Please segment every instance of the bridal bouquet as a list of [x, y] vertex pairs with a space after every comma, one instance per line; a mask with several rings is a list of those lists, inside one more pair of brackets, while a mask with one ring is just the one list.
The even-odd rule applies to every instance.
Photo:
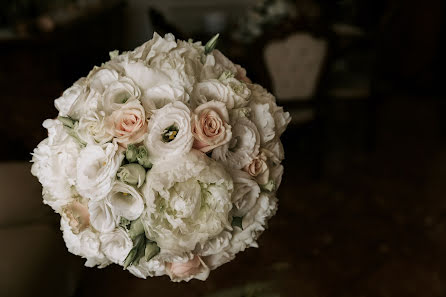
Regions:
[[120, 54], [116, 51], [110, 53], [111, 60], [91, 71], [88, 76], [77, 81], [54, 102], [59, 114], [58, 118], [45, 120], [43, 125], [48, 131], [48, 137], [34, 150], [32, 172], [43, 185], [43, 201], [61, 215], [61, 228], [68, 250], [72, 253], [86, 258], [85, 266], [102, 268], [112, 263], [119, 264], [138, 277], [169, 275], [173, 281], [196, 279], [205, 280], [211, 270], [233, 259], [237, 253], [248, 247], [257, 247], [256, 240], [277, 208], [276, 191], [280, 184], [283, 168], [284, 152], [279, 138], [290, 121], [289, 114], [276, 105], [274, 97], [259, 85], [250, 82], [244, 69], [234, 64], [215, 48], [217, 36], [204, 46], [199, 42], [176, 41], [173, 35], [168, 34], [163, 38], [155, 33], [153, 39], [132, 51]]

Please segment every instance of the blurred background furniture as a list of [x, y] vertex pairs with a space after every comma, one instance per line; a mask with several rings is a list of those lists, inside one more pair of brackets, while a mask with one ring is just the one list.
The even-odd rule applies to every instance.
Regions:
[[0, 296], [20, 297], [25, 296], [73, 296], [76, 289], [80, 274], [80, 261], [67, 253], [57, 218], [53, 213], [50, 208], [42, 204], [41, 186], [34, 176], [30, 173], [31, 166], [30, 162], [9, 162], [0, 164], [0, 187], [1, 191], [0, 200], [1, 205], [0, 210], [0, 253], [2, 257], [2, 262], [0, 266]]

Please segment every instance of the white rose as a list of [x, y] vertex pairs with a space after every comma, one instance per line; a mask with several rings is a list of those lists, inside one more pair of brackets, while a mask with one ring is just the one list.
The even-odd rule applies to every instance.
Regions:
[[260, 104], [252, 101], [249, 106], [251, 111], [250, 116], [250, 120], [255, 123], [259, 132], [261, 144], [263, 144], [271, 140], [275, 137], [275, 121], [271, 112], [270, 111], [270, 105], [266, 103], [264, 104]]
[[263, 150], [267, 156], [273, 163], [277, 164], [281, 163], [285, 156], [284, 155], [284, 151], [283, 146], [280, 140], [276, 137], [273, 141], [268, 142], [264, 147]]
[[247, 118], [243, 116], [239, 116], [231, 121], [232, 131], [232, 138], [230, 142], [222, 146], [215, 148], [212, 153], [212, 158], [222, 162], [230, 168], [240, 169], [251, 163], [254, 158], [259, 154], [260, 136], [258, 131], [256, 125]]
[[64, 91], [61, 97], [60, 97], [54, 101], [55, 105], [55, 106], [59, 111], [59, 116], [67, 116], [73, 104], [81, 95], [84, 91], [85, 90], [86, 80], [85, 78], [81, 78], [73, 84], [73, 86]]
[[185, 91], [183, 87], [177, 85], [169, 84], [161, 84], [163, 85], [156, 86], [146, 90], [145, 97], [141, 100], [143, 105], [146, 110], [152, 109], [153, 104], [157, 108], [161, 108], [168, 104], [176, 101], [180, 101], [184, 103], [188, 103], [189, 99], [189, 95]]
[[215, 79], [211, 79], [200, 82], [196, 84], [194, 90], [192, 100], [192, 105], [196, 107], [207, 102], [212, 100], [219, 101], [224, 103], [228, 109], [239, 108], [246, 106], [248, 103], [251, 91], [246, 86], [246, 85], [233, 78], [228, 78], [223, 81]]
[[107, 143], [102, 147], [98, 145], [87, 145], [80, 153], [77, 162], [77, 190], [82, 196], [94, 200], [98, 200], [105, 197], [109, 193], [116, 178], [116, 174], [121, 162], [124, 157], [123, 153], [118, 151], [118, 145], [115, 143]]
[[115, 82], [119, 79], [119, 75], [117, 71], [110, 69], [95, 67], [89, 74], [87, 77], [88, 85], [89, 83], [90, 88], [100, 93], [101, 94], [103, 94], [111, 84]]
[[250, 211], [255, 204], [260, 194], [260, 188], [259, 186], [252, 176], [245, 172], [237, 169], [231, 170], [231, 174], [233, 178], [234, 186], [234, 191], [232, 196], [232, 200], [235, 207], [232, 211], [233, 215], [238, 217], [242, 217], [249, 211]]
[[47, 120], [42, 124], [48, 131], [48, 138], [42, 141], [33, 152], [32, 162], [34, 163], [31, 170], [32, 174], [38, 178], [44, 189], [47, 193], [44, 197], [44, 202], [50, 205], [55, 211], [60, 212], [62, 206], [69, 202], [74, 193], [72, 187], [76, 182], [76, 162], [78, 158], [80, 150], [79, 143], [66, 133], [65, 129], [60, 121], [56, 120]]
[[109, 204], [104, 199], [99, 201], [90, 201], [88, 205], [89, 210], [90, 214], [90, 222], [93, 227], [100, 232], [110, 232], [115, 229], [118, 217], [114, 215]]
[[91, 111], [96, 111], [98, 107], [103, 106], [102, 100], [104, 91], [114, 82], [119, 79], [118, 73], [114, 70], [95, 67], [90, 73], [85, 80], [82, 81], [83, 87], [80, 94], [72, 104], [66, 114], [70, 117], [74, 119], [79, 120], [87, 113]]
[[158, 160], [184, 154], [190, 151], [192, 147], [194, 139], [191, 129], [191, 122], [190, 111], [186, 105], [180, 102], [175, 102], [167, 105], [160, 109], [155, 111], [148, 124], [148, 133], [145, 140], [145, 144], [155, 164]]
[[141, 95], [140, 99], [142, 102], [147, 94], [147, 90], [152, 88], [163, 84], [167, 84], [171, 83], [170, 77], [165, 73], [155, 68], [151, 68], [147, 67], [145, 63], [141, 61], [130, 61], [128, 64], [124, 65], [125, 76], [134, 81], [141, 91]]
[[131, 221], [137, 219], [142, 213], [144, 209], [144, 204], [143, 199], [136, 189], [129, 185], [122, 182], [116, 181], [111, 191], [106, 199], [115, 217], [123, 217]]
[[130, 251], [132, 249], [133, 245], [132, 241], [128, 235], [122, 228], [118, 228], [113, 231], [108, 233], [103, 233], [99, 236], [101, 243], [101, 250], [109, 260], [115, 263], [122, 265], [126, 257]]
[[88, 111], [85, 115], [81, 117], [75, 130], [80, 139], [84, 142], [88, 144], [97, 144], [102, 145], [112, 140], [113, 136], [106, 130], [105, 125], [105, 113], [101, 111], [102, 112]]
[[231, 197], [233, 186], [231, 177], [222, 166], [198, 151], [193, 151], [181, 157], [172, 158], [162, 163], [154, 165], [147, 175], [146, 182], [142, 189], [146, 202], [147, 208], [143, 216], [143, 223], [145, 227], [147, 237], [155, 241], [162, 250], [178, 255], [193, 250], [198, 243], [203, 244], [211, 238], [219, 234], [226, 228], [230, 228], [228, 214], [232, 206]]

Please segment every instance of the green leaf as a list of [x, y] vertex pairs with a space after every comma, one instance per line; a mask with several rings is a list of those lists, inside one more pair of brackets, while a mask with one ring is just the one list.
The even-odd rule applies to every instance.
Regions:
[[218, 37], [219, 39], [219, 34], [216, 34], [206, 43], [204, 52], [206, 56], [207, 55], [212, 52], [215, 48], [217, 43]]
[[58, 116], [57, 119], [66, 127], [70, 128], [74, 128], [75, 125], [77, 121], [74, 120], [69, 117]]
[[136, 238], [133, 242], [134, 244], [132, 249], [131, 249], [124, 262], [124, 269], [127, 269], [128, 266], [139, 263], [140, 258], [144, 256], [145, 248], [145, 234], [141, 234], [140, 236], [136, 237]]
[[243, 218], [244, 217], [233, 217], [232, 224], [232, 226], [235, 226], [241, 228], [243, 230], [242, 222]]
[[145, 255], [144, 256], [146, 261], [148, 261], [158, 254], [160, 252], [160, 248], [157, 246], [156, 242], [146, 239], [145, 251]]
[[144, 234], [144, 227], [142, 223], [140, 218], [139, 218], [136, 220], [131, 222], [130, 228], [128, 233], [131, 239], [134, 240], [139, 236], [142, 234]]

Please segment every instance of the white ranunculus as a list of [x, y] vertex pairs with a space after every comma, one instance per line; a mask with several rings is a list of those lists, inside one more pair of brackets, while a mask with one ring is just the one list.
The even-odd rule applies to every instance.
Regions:
[[100, 250], [100, 245], [99, 234], [96, 233], [89, 229], [86, 229], [78, 234], [74, 234], [71, 229], [67, 221], [62, 217], [61, 220], [61, 229], [63, 232], [63, 237], [69, 252], [83, 257], [87, 259], [85, 266], [92, 267], [98, 265], [101, 269], [111, 263]]
[[106, 89], [114, 82], [119, 78], [118, 73], [114, 70], [108, 69], [104, 69], [96, 67], [90, 73], [84, 81], [85, 85], [82, 89], [80, 95], [74, 100], [66, 114], [68, 116], [74, 119], [79, 120], [86, 114], [92, 111], [98, 110], [98, 107], [103, 106], [103, 94]]
[[39, 180], [43, 187], [46, 194], [44, 198], [44, 202], [50, 205], [55, 211], [60, 212], [62, 206], [68, 203], [75, 192], [72, 188], [76, 182], [76, 164], [80, 151], [80, 147], [79, 143], [66, 133], [65, 129], [60, 121], [56, 120], [47, 120], [42, 124], [48, 131], [48, 137], [40, 143], [34, 151], [32, 160], [33, 164], [31, 171]]
[[263, 144], [271, 140], [275, 137], [275, 121], [271, 112], [270, 111], [270, 105], [266, 103], [264, 104], [260, 104], [252, 101], [249, 106], [251, 111], [250, 116], [251, 121], [256, 124], [256, 126], [259, 132], [261, 144]]
[[112, 82], [107, 88], [104, 92], [103, 96], [102, 109], [106, 114], [110, 114], [114, 111], [119, 109], [126, 103], [135, 100], [140, 100], [141, 92], [138, 86], [129, 78], [125, 77], [122, 77], [117, 80]]
[[176, 101], [180, 101], [184, 103], [188, 103], [189, 99], [189, 95], [185, 91], [183, 87], [177, 85], [169, 84], [161, 84], [163, 85], [156, 86], [146, 90], [145, 97], [141, 100], [143, 105], [146, 110], [151, 108], [154, 104], [156, 108], [161, 108], [168, 104]]
[[192, 105], [196, 107], [200, 105], [213, 100], [223, 102], [228, 109], [239, 108], [246, 106], [248, 104], [251, 91], [247, 88], [245, 84], [233, 78], [229, 78], [224, 80], [212, 79], [207, 80], [197, 83], [194, 89], [192, 100]]
[[149, 276], [160, 276], [166, 274], [165, 269], [165, 261], [161, 259], [160, 258], [159, 256], [155, 256], [155, 257], [148, 261], [142, 258], [137, 265], [131, 265], [126, 269], [134, 275], [140, 278], [144, 278], [144, 279]]
[[260, 136], [255, 124], [250, 121], [247, 117], [239, 116], [231, 121], [232, 131], [232, 138], [230, 142], [222, 146], [215, 148], [212, 153], [212, 158], [216, 160], [220, 161], [230, 168], [240, 169], [249, 164], [259, 154], [260, 140]]
[[118, 145], [115, 143], [108, 143], [103, 146], [88, 144], [80, 153], [77, 162], [77, 178], [76, 187], [78, 191], [82, 196], [95, 201], [105, 197], [110, 192], [116, 177], [117, 171], [124, 157], [123, 153], [118, 151]]
[[132, 241], [126, 232], [121, 228], [116, 228], [114, 231], [100, 234], [101, 250], [109, 260], [115, 263], [122, 265], [126, 257], [130, 251], [132, 249], [133, 245]]
[[127, 77], [134, 81], [141, 91], [141, 99], [139, 100], [144, 100], [148, 89], [158, 86], [162, 84], [167, 84], [172, 82], [169, 76], [158, 69], [154, 68], [148, 68], [144, 62], [140, 61], [132, 61], [125, 65], [124, 71], [125, 70], [126, 77]]
[[88, 74], [87, 79], [89, 83], [90, 88], [102, 94], [106, 91], [111, 84], [115, 82], [119, 79], [119, 75], [117, 71], [110, 69], [96, 67]]
[[264, 146], [263, 150], [267, 156], [273, 163], [277, 164], [281, 163], [285, 156], [284, 155], [284, 151], [283, 146], [279, 138], [275, 138], [275, 139], [269, 142]]
[[201, 246], [198, 246], [196, 250], [199, 255], [203, 257], [204, 256], [208, 256], [218, 254], [225, 250], [229, 245], [231, 240], [232, 236], [231, 232], [225, 230], [215, 237], [206, 242]]
[[137, 219], [142, 213], [144, 209], [144, 204], [143, 199], [137, 190], [132, 186], [122, 182], [116, 181], [113, 187], [106, 199], [115, 217], [123, 217], [131, 221]]
[[256, 241], [259, 236], [265, 229], [269, 218], [274, 215], [277, 209], [277, 198], [269, 196], [263, 193], [261, 193], [254, 206], [244, 217], [242, 222], [243, 228], [234, 227], [230, 244], [221, 252], [204, 258], [204, 260], [209, 267], [213, 269], [233, 259], [238, 252], [243, 251], [248, 247], [259, 247]]
[[100, 232], [110, 232], [116, 228], [118, 217], [114, 215], [112, 211], [110, 206], [105, 199], [97, 201], [90, 201], [88, 205], [89, 210], [90, 214], [90, 223], [94, 228]]
[[243, 217], [255, 204], [259, 196], [260, 192], [260, 188], [254, 178], [247, 173], [241, 170], [233, 169], [231, 172], [234, 184], [234, 191], [232, 197], [232, 201], [235, 206], [232, 211], [233, 215], [239, 217]]
[[86, 87], [86, 80], [85, 78], [81, 78], [73, 84], [73, 86], [64, 91], [61, 97], [60, 97], [54, 101], [55, 105], [55, 106], [59, 111], [59, 116], [68, 116], [68, 114], [73, 104], [81, 95], [84, 91]]
[[[148, 124], [148, 133], [145, 140], [145, 144], [149, 152], [150, 157], [153, 158], [153, 163], [160, 162], [160, 160], [184, 154], [190, 151], [192, 147], [194, 139], [191, 129], [191, 118], [189, 108], [181, 102], [175, 102], [167, 105], [160, 109], [155, 111]], [[169, 132], [170, 128], [173, 132]]]
[[143, 223], [145, 227], [147, 238], [156, 241], [161, 250], [177, 255], [193, 250], [198, 243], [203, 244], [208, 240], [221, 233], [225, 228], [229, 227], [228, 214], [232, 207], [231, 196], [233, 186], [231, 178], [221, 165], [196, 150], [181, 157], [172, 158], [154, 166], [147, 174], [146, 183], [143, 187], [142, 191], [146, 200], [147, 209], [143, 216]]
[[[259, 85], [255, 84], [247, 84], [251, 91], [251, 106], [258, 104], [265, 105], [263, 104], [268, 104], [269, 106], [268, 112], [273, 116], [274, 122], [275, 135], [278, 139], [284, 131], [291, 120], [289, 113], [284, 111], [282, 107], [278, 107], [276, 103], [275, 97], [271, 94], [265, 89]], [[260, 122], [264, 122], [258, 126], [260, 127], [264, 126], [271, 127], [270, 123], [267, 124], [259, 117], [263, 111], [259, 110], [253, 116], [253, 118], [256, 118], [256, 125], [258, 120]], [[268, 116], [268, 121], [272, 121], [269, 118]], [[269, 138], [272, 139], [273, 137]], [[258, 129], [261, 130], [261, 128]]]
[[112, 140], [113, 136], [106, 130], [105, 125], [105, 114], [102, 110], [101, 112], [89, 111], [85, 115], [81, 117], [75, 130], [80, 139], [84, 142], [88, 144], [97, 144], [102, 145]]

